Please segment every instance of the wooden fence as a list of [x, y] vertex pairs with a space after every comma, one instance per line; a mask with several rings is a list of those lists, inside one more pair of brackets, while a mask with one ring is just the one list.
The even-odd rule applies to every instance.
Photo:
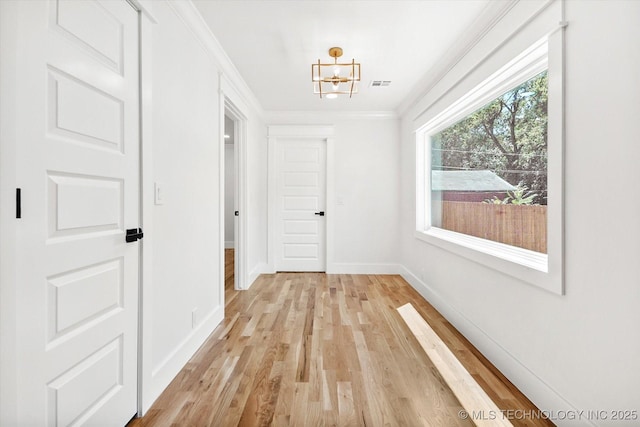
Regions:
[[501, 205], [473, 202], [462, 202], [442, 201], [442, 223], [441, 228], [519, 247], [547, 254], [547, 206], [533, 205]]

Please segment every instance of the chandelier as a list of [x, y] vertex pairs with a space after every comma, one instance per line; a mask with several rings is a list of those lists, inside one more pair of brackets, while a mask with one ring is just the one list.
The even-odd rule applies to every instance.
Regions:
[[329, 49], [329, 55], [334, 59], [334, 63], [322, 64], [319, 58], [317, 63], [312, 64], [312, 80], [314, 87], [314, 94], [319, 94], [320, 98], [324, 96], [327, 98], [335, 98], [339, 95], [349, 95], [350, 99], [354, 93], [357, 93], [357, 84], [360, 80], [360, 64], [355, 62], [354, 58], [350, 63], [338, 63], [337, 60], [343, 54], [343, 50], [339, 47], [333, 47]]

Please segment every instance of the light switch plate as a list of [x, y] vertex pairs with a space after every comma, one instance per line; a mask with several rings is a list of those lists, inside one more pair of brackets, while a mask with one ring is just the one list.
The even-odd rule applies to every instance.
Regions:
[[154, 201], [155, 205], [163, 205], [165, 197], [164, 196], [164, 188], [160, 183], [156, 182], [154, 184]]

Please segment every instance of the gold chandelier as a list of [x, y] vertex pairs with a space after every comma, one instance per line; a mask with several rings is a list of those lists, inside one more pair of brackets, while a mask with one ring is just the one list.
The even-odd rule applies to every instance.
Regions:
[[343, 55], [343, 50], [339, 47], [333, 47], [329, 49], [329, 55], [334, 58], [334, 63], [323, 64], [319, 58], [317, 64], [312, 64], [312, 80], [314, 87], [314, 94], [319, 94], [320, 98], [324, 96], [327, 98], [335, 98], [341, 94], [347, 95], [351, 98], [354, 93], [357, 93], [357, 84], [360, 80], [360, 64], [353, 59], [351, 63], [337, 63], [338, 58]]

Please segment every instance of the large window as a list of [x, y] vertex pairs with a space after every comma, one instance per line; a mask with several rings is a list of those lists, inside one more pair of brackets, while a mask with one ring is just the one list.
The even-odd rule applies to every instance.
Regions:
[[430, 136], [431, 186], [431, 225], [444, 229], [515, 246], [546, 254], [547, 226], [546, 214], [547, 202], [547, 70], [541, 73], [494, 99], [486, 105], [454, 124]]
[[562, 187], [563, 130], [562, 71], [562, 39], [560, 33], [554, 33], [549, 38], [538, 42], [445, 108], [439, 111], [425, 110], [425, 122], [416, 129], [417, 154], [416, 199], [417, 238], [557, 293], [562, 293], [563, 266]]

